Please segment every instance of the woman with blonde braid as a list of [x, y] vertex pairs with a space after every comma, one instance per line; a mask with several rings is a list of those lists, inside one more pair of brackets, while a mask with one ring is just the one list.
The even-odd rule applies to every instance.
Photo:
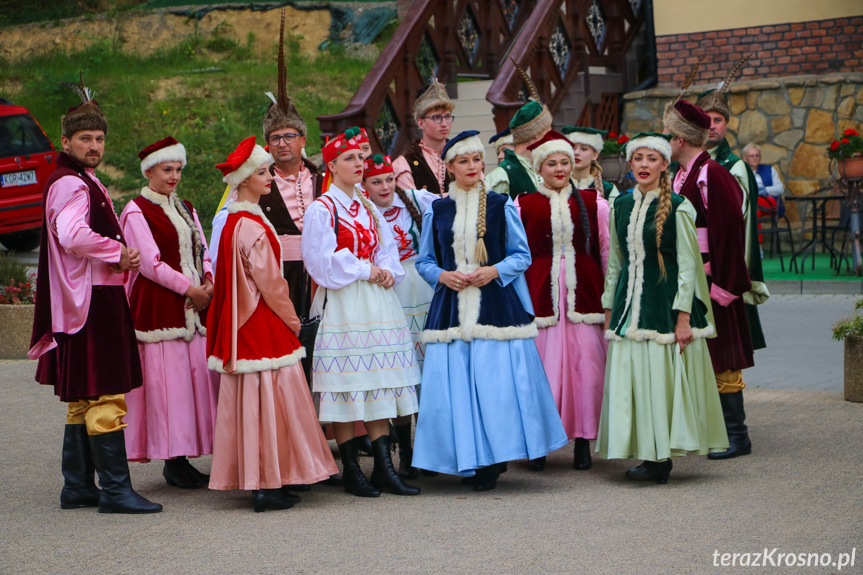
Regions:
[[[420, 372], [408, 323], [393, 288], [405, 275], [389, 227], [381, 225], [379, 211], [358, 189], [364, 175], [358, 140], [359, 130], [352, 128], [330, 140], [323, 150], [323, 157], [332, 180], [328, 190], [310, 205], [304, 216], [302, 251], [304, 263], [318, 286], [312, 305], [313, 312], [322, 316], [315, 342], [313, 389], [319, 400], [319, 420], [324, 423], [332, 423], [342, 460], [345, 490], [361, 497], [377, 497], [383, 488], [399, 495], [417, 495], [421, 490], [404, 483], [392, 465], [389, 420], [417, 413], [416, 387], [420, 382]], [[354, 438], [356, 421], [363, 422], [373, 446], [374, 468], [370, 483], [359, 466]]]
[[165, 460], [163, 474], [168, 485], [188, 489], [205, 487], [209, 478], [192, 466], [186, 458], [212, 453], [218, 394], [218, 375], [208, 371], [205, 344], [206, 311], [213, 293], [213, 271], [203, 233], [196, 212], [189, 202], [179, 200], [176, 191], [186, 159], [185, 147], [169, 136], [145, 148], [139, 153], [142, 174], [149, 180], [140, 195], [125, 206], [120, 221], [127, 241], [141, 250], [142, 259], [141, 270], [130, 275], [127, 288], [143, 368], [144, 384], [126, 395], [128, 428], [125, 436], [127, 456], [130, 461]]
[[507, 196], [488, 191], [482, 178], [484, 145], [475, 131], [467, 131], [448, 141], [441, 156], [453, 178], [447, 198], [436, 199], [424, 214], [417, 271], [435, 290], [422, 338], [426, 344], [421, 411], [417, 424], [413, 463], [417, 468], [470, 477], [475, 475], [473, 490], [480, 491], [494, 490], [499, 474], [499, 464], [516, 459], [538, 459], [568, 443], [533, 339], [537, 332], [524, 274], [531, 261], [524, 230], [515, 207]]
[[[516, 199], [531, 251], [532, 263], [525, 275], [535, 311], [539, 333], [536, 342], [565, 429], [570, 439], [575, 439], [573, 468], [585, 471], [591, 467], [590, 440], [596, 440], [601, 410], [607, 347], [602, 328], [604, 316], [601, 300], [608, 249], [609, 203], [593, 191], [576, 189], [571, 179], [573, 160], [573, 144], [562, 134], [552, 131], [530, 147], [535, 171], [545, 180], [536, 194], [523, 194]], [[530, 461], [530, 470], [541, 471], [545, 466], [545, 460]]]
[[[378, 154], [365, 160], [363, 186], [372, 201], [382, 213], [386, 225], [391, 229], [397, 245], [400, 262], [405, 274], [404, 280], [394, 287], [405, 314], [415, 346], [418, 364], [422, 370], [424, 356], [424, 345], [419, 341], [434, 291], [418, 274], [415, 267], [422, 227], [422, 213], [438, 196], [426, 190], [403, 190], [396, 185], [391, 157]], [[399, 450], [399, 475], [405, 479], [415, 479], [418, 475], [416, 468], [412, 467], [412, 416], [403, 416], [392, 421], [398, 438]]]
[[637, 183], [633, 193], [617, 198], [610, 226], [610, 250], [602, 304], [605, 310], [606, 339], [610, 339], [601, 418], [596, 450], [602, 458], [639, 458], [645, 461], [625, 474], [631, 479], [667, 483], [672, 466], [671, 458], [691, 454], [705, 454], [726, 449], [728, 441], [710, 356], [705, 339], [714, 336], [713, 317], [705, 272], [701, 262], [693, 207], [687, 199], [673, 193], [667, 171], [671, 155], [670, 135], [641, 133], [627, 143], [627, 158]]
[[583, 127], [568, 127], [561, 130], [573, 144], [574, 161], [573, 163], [572, 178], [577, 189], [595, 189], [599, 195], [611, 203], [619, 196], [619, 191], [615, 185], [602, 179], [602, 168], [598, 160], [603, 148], [603, 138], [608, 135], [607, 131]]

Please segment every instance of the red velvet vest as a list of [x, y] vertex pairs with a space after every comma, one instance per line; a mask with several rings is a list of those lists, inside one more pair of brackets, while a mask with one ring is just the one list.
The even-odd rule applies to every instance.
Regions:
[[[552, 290], [558, 290], [558, 277], [552, 277], [553, 242], [550, 199], [541, 193], [521, 194], [518, 200], [532, 258], [532, 262], [525, 275], [536, 318], [554, 317], [555, 313], [552, 297]], [[589, 250], [586, 241], [578, 201], [571, 195], [568, 202], [573, 231], [572, 247], [575, 254], [576, 287], [575, 292], [575, 312], [581, 314], [603, 314], [601, 302], [604, 282], [601, 261], [597, 215], [597, 196], [595, 190], [579, 190], [587, 210], [590, 229]], [[560, 298], [566, 298], [566, 294], [561, 294]]]
[[[138, 273], [129, 300], [138, 340], [148, 342], [172, 340], [182, 338], [190, 342], [196, 332], [205, 335], [206, 312], [200, 313], [193, 309], [184, 310], [186, 297], [171, 290]], [[159, 249], [161, 261], [179, 273], [183, 273], [178, 231], [161, 206], [153, 203], [141, 195], [133, 200], [140, 209], [150, 229], [155, 242]], [[194, 269], [194, 248], [190, 231], [188, 237], [188, 245], [189, 253], [185, 254], [189, 266]], [[192, 205], [187, 201], [183, 201], [187, 208], [192, 212]]]
[[335, 201], [327, 194], [315, 201], [321, 201], [330, 212], [332, 224], [337, 236], [337, 250], [347, 249], [360, 259], [371, 259], [377, 248], [379, 240], [374, 218], [372, 214], [361, 205], [356, 216], [345, 212], [344, 206], [340, 211]]

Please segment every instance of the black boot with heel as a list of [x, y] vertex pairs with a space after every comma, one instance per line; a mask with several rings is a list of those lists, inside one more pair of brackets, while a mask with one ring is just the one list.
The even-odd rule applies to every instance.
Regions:
[[397, 495], [419, 495], [422, 489], [406, 484], [395, 470], [392, 462], [391, 451], [391, 443], [389, 435], [383, 435], [372, 442], [374, 458], [374, 467], [371, 479], [372, 484], [379, 490], [387, 490]]
[[342, 461], [343, 468], [342, 477], [345, 491], [361, 497], [379, 497], [380, 491], [373, 486], [364, 475], [357, 459], [357, 448], [354, 439], [351, 439], [339, 445], [339, 449]]

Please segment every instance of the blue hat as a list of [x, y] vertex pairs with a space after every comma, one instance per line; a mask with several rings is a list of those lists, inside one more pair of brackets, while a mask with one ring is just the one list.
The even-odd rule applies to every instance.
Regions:
[[488, 143], [493, 144], [501, 138], [506, 136], [511, 135], [511, 129], [507, 126], [503, 131], [499, 132], [490, 138]]
[[460, 133], [448, 141], [441, 154], [441, 158], [446, 162], [450, 161], [458, 155], [474, 152], [478, 152], [482, 154], [484, 160], [484, 146], [478, 136], [479, 132], [475, 130], [468, 130]]

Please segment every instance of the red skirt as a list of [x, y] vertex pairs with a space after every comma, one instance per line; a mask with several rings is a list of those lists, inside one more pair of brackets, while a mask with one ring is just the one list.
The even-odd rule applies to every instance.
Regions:
[[96, 398], [102, 395], [124, 394], [142, 385], [142, 373], [133, 322], [123, 286], [93, 286], [90, 307], [85, 325], [76, 334], [54, 333], [56, 347], [40, 357], [35, 378], [40, 384], [53, 386], [56, 395], [65, 402]]

